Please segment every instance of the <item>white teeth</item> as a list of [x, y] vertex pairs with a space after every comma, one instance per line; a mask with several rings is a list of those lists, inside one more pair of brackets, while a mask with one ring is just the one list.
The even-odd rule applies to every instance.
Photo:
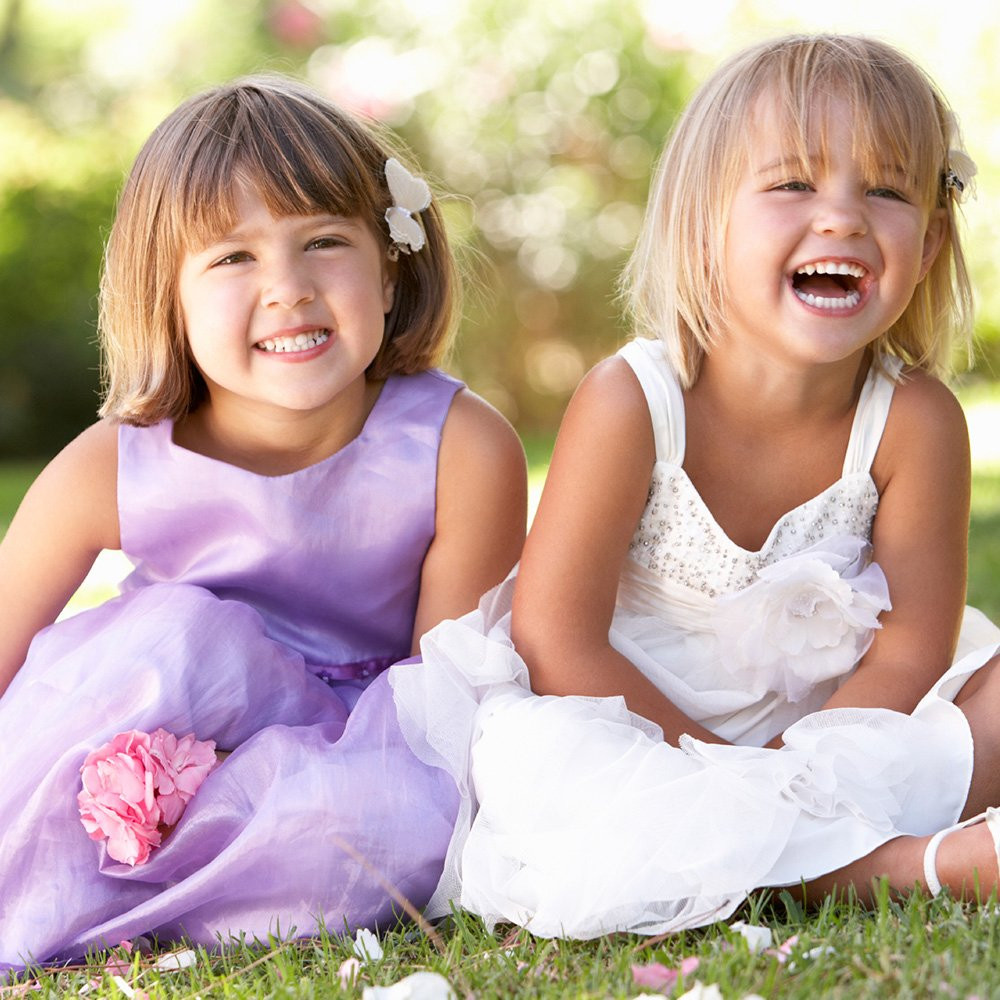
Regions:
[[299, 333], [293, 336], [289, 336], [266, 339], [256, 344], [256, 348], [268, 352], [281, 353], [298, 352], [310, 349], [323, 343], [329, 339], [329, 331], [320, 329], [314, 331]]
[[829, 261], [818, 261], [803, 266], [797, 269], [796, 273], [808, 275], [817, 274], [830, 274], [849, 275], [856, 278], [863, 278], [867, 272], [865, 268], [858, 264], [853, 263]]
[[861, 296], [858, 291], [852, 290], [843, 297], [830, 297], [816, 296], [811, 293], [805, 293], [798, 289], [793, 289], [797, 297], [808, 305], [821, 309], [840, 310], [852, 308], [860, 302]]

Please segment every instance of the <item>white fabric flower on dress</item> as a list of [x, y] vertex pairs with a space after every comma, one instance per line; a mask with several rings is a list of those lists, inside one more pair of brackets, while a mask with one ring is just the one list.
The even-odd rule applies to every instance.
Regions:
[[759, 570], [756, 581], [742, 591], [720, 597], [716, 603], [716, 629], [723, 666], [752, 690], [781, 692], [789, 702], [798, 702], [819, 682], [847, 674], [869, 647], [875, 629], [880, 628], [877, 614], [890, 608], [887, 583], [881, 569], [870, 561], [870, 545], [860, 538], [845, 536], [827, 540]]

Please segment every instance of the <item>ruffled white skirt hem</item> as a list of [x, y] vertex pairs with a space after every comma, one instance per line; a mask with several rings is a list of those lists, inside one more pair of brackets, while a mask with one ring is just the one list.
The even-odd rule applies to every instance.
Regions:
[[847, 709], [813, 712], [787, 728], [782, 749], [706, 744], [684, 736], [678, 748], [664, 742], [658, 727], [630, 713], [621, 698], [547, 697], [530, 692], [527, 669], [509, 641], [510, 580], [485, 597], [478, 611], [434, 629], [421, 643], [425, 667], [394, 666], [389, 675], [404, 737], [418, 758], [451, 773], [463, 798], [442, 878], [426, 912], [436, 918], [457, 905], [491, 922], [514, 922], [541, 936], [586, 939], [617, 931], [653, 934], [699, 926], [728, 917], [754, 888], [794, 884], [840, 868], [900, 834], [926, 835], [956, 821], [965, 802], [972, 771], [972, 739], [964, 714], [951, 702], [967, 678], [995, 653], [1000, 632], [978, 613], [970, 614], [965, 642], [983, 644], [956, 663], [910, 715], [886, 710]]

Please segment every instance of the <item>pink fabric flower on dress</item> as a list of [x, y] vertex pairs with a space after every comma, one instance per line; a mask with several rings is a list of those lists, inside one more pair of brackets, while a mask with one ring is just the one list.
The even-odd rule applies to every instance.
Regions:
[[185, 807], [217, 762], [214, 741], [197, 741], [192, 733], [180, 738], [160, 728], [150, 736], [150, 753], [154, 766], [154, 782], [157, 792], [157, 802], [162, 814], [162, 824], [173, 827], [178, 821]]
[[106, 839], [108, 855], [114, 860], [133, 866], [147, 862], [151, 849], [160, 844], [165, 829], [176, 823], [188, 802], [216, 762], [214, 741], [196, 741], [192, 733], [180, 739], [159, 728], [152, 735], [134, 730], [117, 734], [110, 742], [88, 754], [81, 768], [82, 789], [77, 798], [82, 825], [92, 840]]

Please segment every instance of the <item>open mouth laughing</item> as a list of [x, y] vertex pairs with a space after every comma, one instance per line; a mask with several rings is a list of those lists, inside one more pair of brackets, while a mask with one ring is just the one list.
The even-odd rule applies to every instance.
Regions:
[[799, 299], [813, 308], [835, 311], [852, 309], [862, 301], [863, 288], [868, 271], [859, 263], [828, 260], [818, 260], [802, 266], [792, 275], [792, 289]]

